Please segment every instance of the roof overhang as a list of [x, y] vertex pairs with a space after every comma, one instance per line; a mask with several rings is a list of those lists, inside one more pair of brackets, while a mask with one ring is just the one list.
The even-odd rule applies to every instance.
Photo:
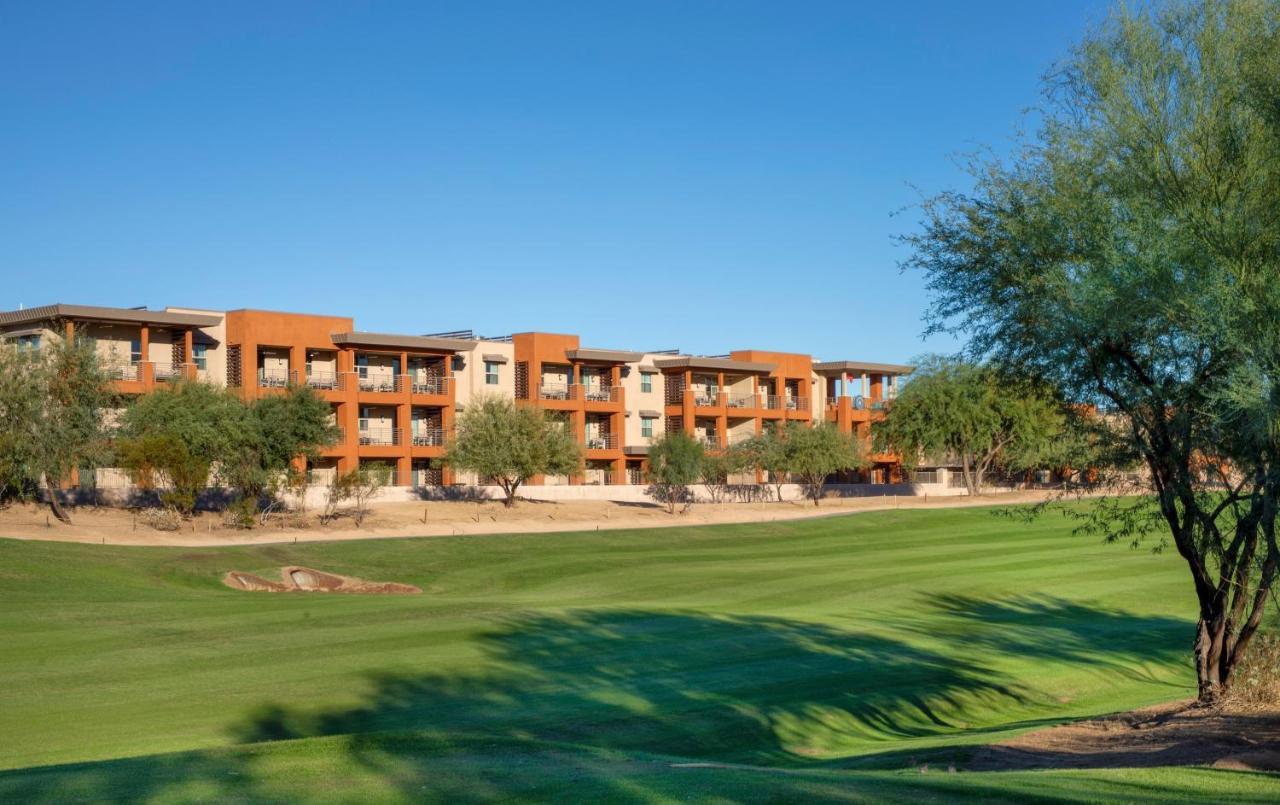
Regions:
[[853, 361], [831, 361], [812, 364], [815, 373], [825, 376], [836, 376], [848, 373], [858, 374], [865, 373], [873, 373], [903, 375], [913, 373], [915, 366]]
[[509, 359], [506, 355], [495, 353], [486, 353], [482, 355], [482, 359], [486, 362], [505, 364], [508, 363]]
[[738, 372], [750, 374], [768, 374], [776, 368], [776, 364], [729, 359], [692, 356], [681, 356], [665, 359], [656, 359], [654, 363], [656, 367], [663, 370], [668, 369], [683, 368]]
[[211, 327], [221, 323], [223, 317], [215, 315], [141, 309], [72, 305], [60, 303], [14, 311], [0, 312], [0, 326], [32, 323], [60, 319], [81, 320], [186, 327]]
[[648, 455], [650, 451], [650, 447], [647, 445], [626, 445], [624, 448], [624, 454], [629, 455]]
[[477, 345], [475, 341], [424, 336], [402, 335], [353, 331], [332, 334], [331, 338], [334, 344], [380, 348], [387, 348], [455, 353], [474, 350]]
[[622, 363], [633, 363], [643, 359], [644, 353], [628, 351], [584, 348], [578, 349], [566, 350], [566, 356], [572, 361], [607, 363], [615, 364]]

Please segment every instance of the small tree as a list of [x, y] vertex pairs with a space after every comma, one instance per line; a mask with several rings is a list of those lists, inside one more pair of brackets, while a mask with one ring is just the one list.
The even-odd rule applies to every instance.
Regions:
[[780, 426], [775, 423], [769, 423], [762, 432], [744, 443], [742, 447], [743, 452], [748, 458], [749, 465], [768, 474], [768, 480], [773, 486], [776, 500], [782, 501], [782, 486], [786, 481], [786, 475], [789, 470], [789, 456], [787, 442], [789, 431], [786, 427]]
[[970, 495], [980, 495], [985, 475], [998, 464], [1010, 470], [1034, 468], [1033, 463], [1048, 456], [1050, 446], [1064, 431], [1065, 419], [1062, 406], [1042, 388], [989, 367], [936, 356], [923, 359], [882, 420], [872, 426], [879, 451], [898, 453], [907, 467], [913, 466], [924, 455], [953, 458], [960, 464], [962, 476]]
[[112, 401], [108, 380], [99, 366], [93, 347], [84, 341], [56, 341], [36, 350], [20, 350], [9, 344], [0, 345], [0, 498], [34, 499], [43, 485], [52, 514], [66, 524], [72, 520], [59, 501], [59, 484], [75, 470], [97, 465], [108, 452], [103, 413]]
[[325, 506], [320, 518], [322, 523], [328, 523], [337, 517], [341, 504], [349, 500], [354, 501], [353, 519], [357, 527], [361, 526], [368, 511], [368, 504], [390, 480], [390, 468], [384, 464], [378, 463], [362, 465], [346, 473], [336, 473], [328, 486]]
[[785, 440], [788, 472], [798, 476], [815, 506], [819, 505], [827, 476], [840, 470], [857, 468], [865, 464], [860, 444], [849, 435], [843, 434], [834, 423], [824, 422], [812, 427], [805, 427], [794, 423]]
[[726, 499], [730, 486], [729, 481], [730, 477], [746, 468], [750, 463], [750, 456], [738, 446], [732, 446], [724, 450], [711, 452], [704, 451], [701, 464], [700, 478], [711, 502], [720, 503]]
[[698, 481], [704, 467], [704, 450], [701, 444], [683, 431], [676, 431], [659, 437], [651, 443], [648, 456], [648, 476], [650, 483], [649, 494], [666, 505], [669, 514], [674, 514], [677, 503], [684, 503], [686, 507], [693, 501], [689, 486]]
[[122, 440], [116, 445], [117, 456], [121, 467], [127, 471], [135, 484], [142, 489], [159, 489], [159, 496], [162, 504], [175, 510], [185, 518], [193, 514], [200, 492], [205, 488], [210, 472], [210, 463], [206, 458], [192, 453], [185, 444], [170, 433], [154, 433], [135, 438]]
[[542, 410], [496, 397], [484, 397], [470, 403], [456, 422], [456, 435], [448, 444], [442, 463], [456, 470], [475, 472], [481, 479], [492, 480], [503, 489], [506, 507], [514, 507], [519, 486], [536, 475], [567, 475], [578, 471], [582, 460], [581, 448], [563, 424], [550, 418]]

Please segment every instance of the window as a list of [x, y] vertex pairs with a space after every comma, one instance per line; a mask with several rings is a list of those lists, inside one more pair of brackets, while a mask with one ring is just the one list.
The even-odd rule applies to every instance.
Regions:
[[653, 391], [653, 373], [649, 372], [641, 372], [641, 392], [648, 393]]
[[650, 417], [641, 417], [641, 436], [644, 438], [653, 438], [653, 428], [654, 418]]
[[199, 372], [207, 371], [207, 350], [208, 348], [206, 344], [193, 344], [192, 351], [192, 361]]
[[465, 361], [462, 355], [454, 355], [452, 358], [452, 371], [455, 373], [461, 372], [465, 367]]
[[499, 385], [499, 363], [486, 360], [484, 364], [485, 374], [485, 385]]
[[141, 341], [138, 339], [133, 339], [130, 343], [130, 363], [135, 364], [140, 363], [143, 358], [142, 354]]
[[40, 349], [40, 335], [36, 334], [20, 335], [17, 340], [17, 347], [19, 351], [34, 351]]

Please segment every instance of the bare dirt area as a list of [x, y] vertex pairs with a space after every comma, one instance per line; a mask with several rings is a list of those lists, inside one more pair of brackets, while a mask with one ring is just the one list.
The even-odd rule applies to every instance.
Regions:
[[656, 504], [596, 501], [544, 501], [522, 500], [510, 510], [497, 501], [375, 502], [359, 528], [348, 515], [322, 525], [315, 511], [269, 518], [268, 523], [247, 530], [229, 526], [220, 512], [203, 512], [176, 524], [176, 530], [160, 530], [150, 523], [144, 511], [105, 507], [80, 507], [72, 510], [72, 525], [60, 524], [45, 506], [16, 505], [0, 510], [0, 537], [119, 545], [186, 546], [235, 545], [379, 538], [624, 529], [776, 521], [891, 509], [926, 509], [1019, 504], [1041, 501], [1050, 493], [1031, 491], [991, 494], [978, 497], [910, 497], [904, 496], [829, 498], [817, 507], [805, 502], [696, 504], [688, 511], [672, 515]]
[[1027, 733], [1012, 740], [981, 748], [966, 766], [973, 771], [1048, 769], [1121, 768], [1196, 765], [1235, 770], [1280, 771], [1280, 706], [1252, 707], [1226, 705], [1212, 708], [1194, 707], [1192, 701], [1176, 702]]

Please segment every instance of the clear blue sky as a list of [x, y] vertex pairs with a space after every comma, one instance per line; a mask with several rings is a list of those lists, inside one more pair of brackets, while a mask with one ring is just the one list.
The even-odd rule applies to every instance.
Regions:
[[535, 329], [582, 333], [585, 345], [716, 353], [744, 347], [812, 352], [825, 359], [901, 360], [951, 343], [919, 339], [926, 297], [918, 277], [899, 274], [893, 236], [914, 228], [917, 192], [965, 186], [953, 157], [984, 143], [1000, 150], [1038, 97], [1038, 79], [1107, 8], [1103, 2], [605, 2], [314, 3], [254, 2], [59, 3], [1, 0], [0, 34], [0, 310], [53, 302], [121, 305], [247, 307], [353, 315], [363, 330], [420, 332], [469, 327], [490, 335]]

